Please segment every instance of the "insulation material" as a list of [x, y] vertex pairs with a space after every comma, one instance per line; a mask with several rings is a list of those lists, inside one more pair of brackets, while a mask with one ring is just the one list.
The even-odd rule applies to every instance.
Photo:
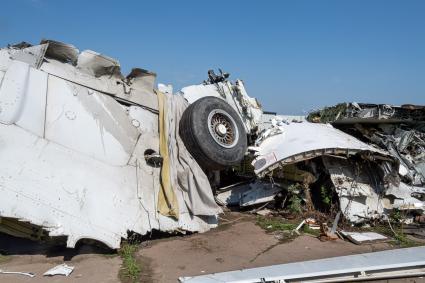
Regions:
[[221, 208], [216, 204], [209, 181], [204, 172], [186, 148], [179, 134], [179, 122], [184, 111], [188, 105], [187, 101], [181, 96], [166, 94], [161, 94], [163, 97], [164, 109], [168, 109], [164, 113], [164, 120], [167, 137], [167, 144], [169, 159], [169, 173], [171, 185], [175, 193], [183, 198], [184, 204], [193, 215], [202, 215], [207, 216], [216, 215], [222, 212]]
[[158, 99], [159, 113], [159, 133], [160, 153], [163, 159], [163, 163], [161, 169], [161, 189], [159, 193], [158, 204], [158, 211], [163, 215], [168, 216], [172, 216], [178, 218], [178, 205], [177, 200], [175, 194], [175, 190], [174, 185], [171, 181], [171, 168], [169, 152], [170, 150], [170, 138], [168, 130], [168, 112], [169, 110], [167, 106], [165, 95], [161, 92], [157, 92]]

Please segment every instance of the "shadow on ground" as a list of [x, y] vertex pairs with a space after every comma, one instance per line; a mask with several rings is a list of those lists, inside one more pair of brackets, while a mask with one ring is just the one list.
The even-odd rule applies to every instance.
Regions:
[[43, 255], [47, 257], [58, 257], [62, 256], [65, 261], [71, 260], [74, 256], [84, 254], [89, 254], [112, 255], [116, 253], [116, 251], [108, 248], [99, 243], [88, 242], [79, 242], [75, 249], [66, 248], [65, 239], [57, 239], [51, 242], [38, 242], [27, 239], [14, 237], [6, 234], [0, 233], [0, 254], [7, 255]]

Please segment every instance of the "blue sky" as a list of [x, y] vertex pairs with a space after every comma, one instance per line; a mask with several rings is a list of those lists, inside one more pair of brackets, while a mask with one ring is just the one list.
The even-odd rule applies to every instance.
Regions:
[[425, 1], [373, 1], [276, 1], [222, 0], [206, 1], [101, 1], [16, 0], [3, 2], [0, 11], [0, 46], [25, 41], [36, 44], [43, 38], [54, 39], [73, 44], [81, 50], [91, 49], [115, 58], [121, 62], [123, 73], [127, 73], [134, 66], [156, 71], [159, 82], [172, 83], [176, 90], [186, 85], [199, 83], [204, 80], [208, 69], [220, 67], [231, 74], [231, 78], [244, 80], [249, 94], [258, 98], [266, 110], [289, 114], [298, 114], [327, 105], [348, 101], [401, 104], [406, 103], [425, 104]]

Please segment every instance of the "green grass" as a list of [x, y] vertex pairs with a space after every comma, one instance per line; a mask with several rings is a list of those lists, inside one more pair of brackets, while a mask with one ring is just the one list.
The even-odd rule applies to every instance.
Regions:
[[318, 237], [320, 234], [321, 233], [320, 230], [311, 229], [308, 225], [309, 224], [305, 224], [304, 226], [303, 224], [302, 231], [303, 233], [312, 235], [313, 236]]
[[331, 196], [332, 191], [323, 186], [321, 186], [320, 191], [322, 202], [325, 206], [329, 207], [331, 204], [332, 198], [332, 194]]
[[[293, 223], [285, 222], [281, 219], [277, 218], [268, 218], [259, 216], [256, 223], [263, 229], [268, 232], [277, 232], [281, 235], [279, 240], [282, 242], [287, 242], [292, 240], [299, 236], [299, 234], [294, 232], [294, 231], [300, 223]], [[316, 237], [320, 235], [320, 231], [309, 228], [307, 224], [306, 224], [298, 231], [302, 234], [308, 234]]]
[[301, 198], [297, 195], [292, 195], [290, 199], [289, 200], [289, 204], [287, 207], [292, 213], [297, 214], [302, 212], [302, 202]]
[[294, 230], [297, 226], [296, 224], [290, 223], [286, 223], [280, 220], [281, 219], [272, 218], [258, 217], [257, 220], [257, 225], [264, 229], [265, 230], [270, 232], [279, 231], [290, 231]]
[[420, 243], [413, 240], [409, 238], [404, 234], [398, 234], [394, 236], [395, 244], [401, 247], [412, 247], [420, 245]]
[[141, 271], [141, 267], [138, 264], [135, 257], [135, 253], [137, 250], [138, 246], [134, 244], [132, 244], [124, 243], [119, 251], [119, 255], [120, 255], [123, 261], [122, 266], [121, 275], [132, 282], [137, 282], [139, 279]]
[[411, 239], [405, 234], [404, 235], [402, 227], [401, 225], [393, 224], [393, 232], [391, 229], [388, 225], [381, 224], [373, 227], [368, 228], [367, 230], [379, 233], [393, 239], [390, 243], [398, 247], [402, 247], [403, 248], [408, 247], [412, 247], [417, 246], [422, 244]]

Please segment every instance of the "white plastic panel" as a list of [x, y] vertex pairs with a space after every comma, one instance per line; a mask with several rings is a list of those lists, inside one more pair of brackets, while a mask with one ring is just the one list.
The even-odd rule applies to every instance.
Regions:
[[23, 107], [23, 103], [29, 77], [29, 65], [25, 63], [17, 61], [13, 61], [13, 62], [7, 70], [3, 78], [2, 83], [0, 87], [0, 123], [7, 124], [11, 124], [15, 123], [18, 118]]
[[127, 164], [133, 152], [139, 133], [129, 117], [126, 108], [121, 105], [111, 97], [97, 92], [93, 90], [49, 75], [48, 87], [45, 138], [69, 148], [113, 165], [122, 166]]

